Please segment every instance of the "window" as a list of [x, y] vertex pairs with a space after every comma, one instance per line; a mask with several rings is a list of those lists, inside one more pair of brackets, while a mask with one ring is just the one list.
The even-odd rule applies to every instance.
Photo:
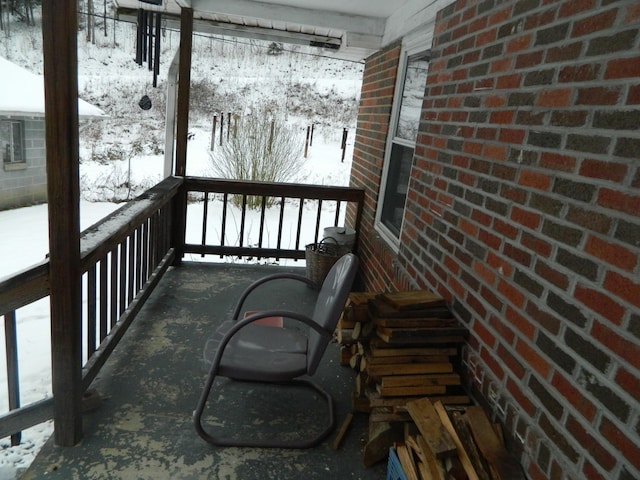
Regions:
[[2, 120], [0, 123], [0, 156], [2, 157], [3, 163], [25, 163], [24, 147], [23, 124], [19, 121]]
[[402, 224], [412, 162], [420, 120], [427, 76], [429, 56], [428, 50], [413, 49], [405, 51], [400, 67], [401, 74], [398, 79], [396, 88], [397, 92], [393, 111], [381, 188], [381, 201], [377, 214], [377, 224], [382, 234], [395, 245], [398, 245]]

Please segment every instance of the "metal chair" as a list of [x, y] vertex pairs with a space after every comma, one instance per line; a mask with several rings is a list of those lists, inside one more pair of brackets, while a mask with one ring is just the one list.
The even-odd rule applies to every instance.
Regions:
[[[358, 267], [358, 258], [350, 252], [337, 261], [330, 270], [319, 291], [312, 317], [290, 310], [266, 310], [239, 320], [239, 316], [246, 299], [252, 291], [270, 281], [285, 278], [298, 280], [314, 287], [314, 282], [301, 275], [286, 273], [270, 275], [251, 284], [241, 296], [233, 313], [233, 320], [225, 322], [217, 329], [216, 335], [209, 343], [208, 348], [214, 352], [213, 361], [194, 415], [195, 430], [204, 440], [215, 445], [252, 447], [307, 448], [317, 445], [329, 435], [335, 426], [332, 396], [308, 377], [314, 374], [330, 341], [356, 275]], [[313, 438], [298, 440], [270, 439], [262, 440], [258, 438], [241, 439], [218, 437], [206, 431], [202, 423], [203, 412], [217, 376], [244, 381], [307, 386], [318, 392], [327, 402], [328, 416], [325, 428]], [[305, 324], [309, 327], [307, 333], [301, 329], [263, 325], [254, 322], [270, 317], [281, 317]]]

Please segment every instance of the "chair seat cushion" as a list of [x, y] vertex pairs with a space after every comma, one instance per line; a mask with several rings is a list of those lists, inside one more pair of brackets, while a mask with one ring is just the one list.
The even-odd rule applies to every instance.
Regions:
[[[219, 374], [232, 378], [250, 380], [280, 381], [294, 378], [306, 372], [307, 337], [300, 330], [253, 323], [244, 327], [235, 334], [228, 343], [220, 365]], [[220, 342], [223, 337], [236, 322], [232, 321], [226, 321], [218, 327], [214, 336], [206, 343], [204, 355], [206, 364], [211, 365]], [[282, 369], [277, 375], [272, 372]]]

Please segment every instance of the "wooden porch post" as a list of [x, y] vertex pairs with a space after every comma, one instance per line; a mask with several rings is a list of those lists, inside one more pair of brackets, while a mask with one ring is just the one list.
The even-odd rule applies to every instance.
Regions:
[[[187, 143], [190, 87], [191, 57], [193, 25], [193, 10], [189, 8], [181, 8], [179, 72], [178, 79], [178, 91], [176, 133], [176, 152], [175, 175], [184, 177], [186, 172]], [[184, 251], [186, 220], [186, 192], [183, 187], [182, 193], [176, 197], [175, 210], [175, 217], [176, 221], [173, 232], [174, 246], [176, 250], [175, 264], [180, 264]]]
[[44, 61], [45, 119], [49, 225], [52, 371], [52, 385], [54, 397], [54, 437], [57, 445], [73, 446], [82, 439], [81, 390], [81, 289], [79, 219], [79, 144], [78, 113], [77, 46], [77, 0], [43, 1], [42, 8], [42, 20]]

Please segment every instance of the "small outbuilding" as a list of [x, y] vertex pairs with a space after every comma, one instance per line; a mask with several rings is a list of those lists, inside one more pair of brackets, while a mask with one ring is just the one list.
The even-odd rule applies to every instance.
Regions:
[[[47, 197], [44, 102], [44, 91], [43, 76], [35, 74], [1, 57], [0, 59], [0, 133], [0, 211], [13, 208], [46, 202]], [[90, 119], [103, 118], [107, 116], [101, 109], [79, 99], [79, 115], [81, 119]]]

